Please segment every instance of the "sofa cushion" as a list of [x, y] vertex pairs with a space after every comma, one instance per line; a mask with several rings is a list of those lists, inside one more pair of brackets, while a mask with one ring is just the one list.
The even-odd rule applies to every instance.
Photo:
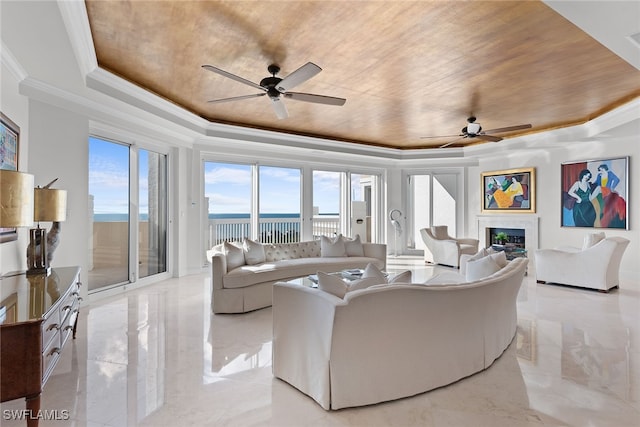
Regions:
[[271, 262], [289, 259], [320, 257], [320, 240], [290, 243], [272, 244], [264, 244], [266, 262]]
[[[325, 258], [319, 257], [288, 259], [260, 264], [254, 265], [244, 265], [228, 272], [222, 279], [222, 284], [223, 288], [241, 288], [265, 282], [272, 282], [291, 279], [314, 274], [318, 271], [326, 271], [335, 272], [350, 268], [364, 268], [368, 263], [375, 262], [371, 257], [329, 257]], [[381, 267], [384, 261], [377, 261]]]
[[348, 256], [364, 256], [364, 250], [359, 234], [354, 239], [350, 239], [344, 238], [345, 249]]
[[466, 280], [470, 282], [482, 279], [502, 269], [496, 260], [493, 256], [486, 256], [477, 260], [467, 262], [466, 269]]
[[345, 281], [341, 277], [337, 275], [333, 275], [322, 272], [317, 272], [318, 280], [318, 289], [332, 294], [340, 298], [344, 298], [346, 293], [349, 289], [349, 287]]
[[227, 242], [223, 242], [223, 251], [226, 257], [227, 265], [227, 270], [230, 271], [241, 266], [245, 265], [245, 258], [243, 249], [236, 244]]
[[338, 235], [334, 240], [326, 236], [321, 236], [321, 257], [342, 257], [347, 256], [346, 248], [342, 235]]
[[260, 243], [246, 238], [243, 241], [243, 249], [245, 260], [246, 265], [253, 265], [257, 264], [264, 263], [266, 259], [265, 250], [264, 246]]

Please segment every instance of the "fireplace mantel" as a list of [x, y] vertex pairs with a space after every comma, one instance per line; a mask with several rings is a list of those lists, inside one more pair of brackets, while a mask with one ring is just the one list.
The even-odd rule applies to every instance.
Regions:
[[488, 247], [492, 244], [488, 240], [487, 228], [500, 228], [525, 229], [525, 248], [531, 254], [534, 250], [538, 248], [538, 227], [539, 217], [535, 215], [524, 214], [492, 215], [477, 215], [477, 225], [478, 239], [481, 247]]

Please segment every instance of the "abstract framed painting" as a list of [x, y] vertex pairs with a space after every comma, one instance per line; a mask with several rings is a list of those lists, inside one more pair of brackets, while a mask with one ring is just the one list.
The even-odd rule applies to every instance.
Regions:
[[561, 227], [572, 227], [629, 229], [628, 219], [629, 189], [628, 172], [629, 156], [561, 163]]
[[535, 168], [521, 168], [519, 169], [513, 169], [481, 173], [482, 199], [482, 213], [492, 212], [511, 213], [535, 213]]
[[[18, 171], [19, 138], [20, 130], [18, 126], [0, 111], [0, 169]], [[0, 228], [0, 243], [17, 240], [17, 228]]]

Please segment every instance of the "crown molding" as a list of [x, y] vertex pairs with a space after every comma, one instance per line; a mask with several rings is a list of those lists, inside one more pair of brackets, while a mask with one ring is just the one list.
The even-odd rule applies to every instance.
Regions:
[[86, 75], [97, 68], [98, 64], [89, 23], [85, 2], [80, 0], [58, 0], [57, 2], [71, 45], [82, 75]]
[[15, 79], [19, 82], [27, 78], [28, 75], [26, 71], [19, 63], [13, 54], [4, 42], [0, 42], [0, 60], [2, 64], [6, 66], [6, 67]]
[[136, 132], [164, 142], [170, 145], [181, 145], [192, 146], [194, 139], [193, 135], [187, 133], [181, 128], [169, 123], [161, 124], [153, 123], [150, 116], [145, 120], [130, 114], [127, 108], [117, 108], [59, 88], [53, 86], [28, 76], [19, 83], [19, 93], [31, 99], [37, 100], [87, 117], [91, 120], [106, 122], [113, 125], [126, 127]]

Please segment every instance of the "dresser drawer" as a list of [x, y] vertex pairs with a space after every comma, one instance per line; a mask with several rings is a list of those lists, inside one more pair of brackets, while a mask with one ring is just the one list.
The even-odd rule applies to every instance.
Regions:
[[61, 328], [61, 319], [59, 310], [54, 310], [49, 317], [45, 319], [42, 325], [42, 347], [43, 349], [47, 348], [53, 339], [58, 336], [58, 334]]
[[43, 347], [42, 360], [42, 383], [44, 384], [47, 380], [57, 361], [60, 356], [61, 348], [61, 336], [59, 331], [47, 346], [48, 347]]

